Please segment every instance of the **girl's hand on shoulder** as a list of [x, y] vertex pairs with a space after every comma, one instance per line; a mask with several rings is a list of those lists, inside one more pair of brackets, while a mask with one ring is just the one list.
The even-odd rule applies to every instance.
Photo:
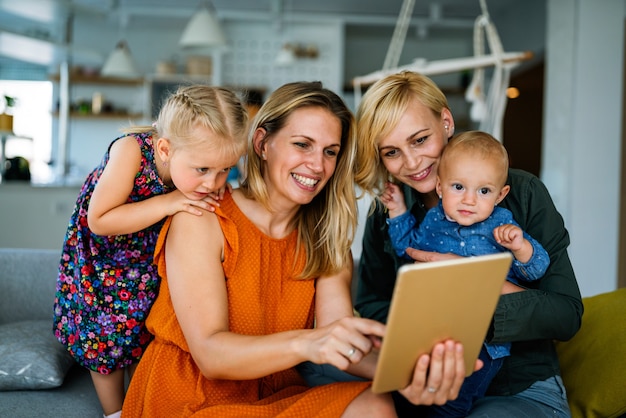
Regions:
[[440, 253], [429, 251], [420, 250], [408, 247], [405, 252], [416, 262], [427, 262], [447, 260], [451, 259], [460, 258], [461, 256], [449, 253]]
[[179, 212], [186, 212], [198, 216], [202, 215], [203, 211], [207, 211], [214, 212], [214, 205], [220, 206], [211, 197], [207, 197], [202, 200], [196, 200], [188, 199], [183, 193], [178, 190], [175, 190], [162, 196], [164, 197], [166, 208], [166, 215], [173, 215]]
[[[210, 194], [211, 197], [213, 201], [217, 202], [223, 199], [225, 192], [228, 191], [228, 193], [232, 193], [232, 185], [228, 182], [226, 182], [220, 189]], [[219, 206], [219, 204], [216, 205]]]
[[385, 325], [377, 321], [363, 318], [345, 317], [327, 326], [314, 329], [312, 333], [306, 337], [304, 348], [307, 352], [305, 357], [310, 361], [317, 364], [331, 364], [343, 371], [353, 364], [359, 363], [371, 351], [379, 348], [385, 331]]
[[210, 205], [205, 209], [213, 213], [215, 210], [215, 208], [220, 206], [220, 201], [223, 200], [224, 195], [228, 190], [228, 193], [232, 193], [232, 188], [231, 184], [227, 182], [224, 186], [217, 191], [210, 193], [207, 197], [202, 200]]
[[178, 212], [184, 211], [198, 216], [202, 215], [202, 210], [210, 212], [214, 212], [216, 207], [220, 207], [220, 202], [223, 198], [226, 191], [232, 194], [232, 187], [229, 183], [225, 183], [225, 185], [217, 191], [210, 193], [204, 198], [200, 200], [194, 200], [186, 198], [183, 193], [177, 190], [167, 194], [168, 198], [168, 209], [167, 214], [172, 215]]

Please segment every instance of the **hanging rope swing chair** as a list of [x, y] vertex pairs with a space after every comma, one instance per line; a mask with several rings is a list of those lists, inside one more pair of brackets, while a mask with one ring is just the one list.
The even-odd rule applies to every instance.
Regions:
[[[421, 58], [415, 59], [413, 63], [403, 66], [398, 66], [399, 60], [414, 6], [415, 0], [404, 0], [387, 53], [382, 70], [354, 78], [353, 83], [357, 108], [362, 96], [362, 86], [370, 85], [388, 75], [408, 70], [429, 76], [474, 69], [473, 77], [465, 93], [465, 99], [471, 103], [470, 118], [479, 124], [479, 129], [489, 133], [498, 139], [502, 140], [502, 124], [507, 101], [506, 91], [509, 85], [511, 70], [533, 55], [529, 52], [504, 52], [497, 30], [490, 18], [485, 0], [480, 0], [481, 13], [476, 19], [474, 25], [473, 42], [474, 56], [431, 61]], [[494, 66], [488, 91], [485, 94], [485, 68]], [[487, 41], [490, 53], [486, 54], [484, 41]]]

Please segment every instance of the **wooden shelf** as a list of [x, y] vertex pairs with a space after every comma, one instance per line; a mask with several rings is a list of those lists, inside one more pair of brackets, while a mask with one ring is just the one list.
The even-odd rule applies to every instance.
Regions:
[[[107, 112], [98, 114], [88, 113], [74, 112], [70, 112], [69, 115], [70, 118], [83, 119], [141, 119], [145, 116], [141, 113], [133, 113], [111, 112]], [[58, 117], [60, 112], [53, 112], [53, 117]]]
[[[114, 85], [139, 85], [144, 83], [144, 78], [124, 78], [104, 77], [96, 76], [74, 75], [69, 75], [69, 82], [75, 84], [91, 84]], [[59, 75], [50, 75], [50, 80], [58, 82], [60, 79]]]

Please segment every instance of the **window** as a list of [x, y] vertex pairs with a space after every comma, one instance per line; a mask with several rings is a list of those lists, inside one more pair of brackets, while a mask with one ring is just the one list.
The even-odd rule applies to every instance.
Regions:
[[53, 174], [49, 164], [51, 158], [52, 144], [52, 117], [51, 112], [53, 96], [53, 90], [52, 83], [48, 81], [24, 81], [0, 80], [0, 94], [4, 102], [4, 94], [17, 99], [16, 106], [11, 109], [13, 116], [13, 135], [8, 135], [5, 146], [6, 158], [20, 156], [26, 158], [29, 162], [32, 183], [47, 183], [53, 180]]

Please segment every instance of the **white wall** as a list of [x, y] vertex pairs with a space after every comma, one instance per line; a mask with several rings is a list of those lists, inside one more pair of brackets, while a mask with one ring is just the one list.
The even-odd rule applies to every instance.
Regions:
[[[337, 92], [341, 92], [343, 80], [343, 25], [339, 22], [283, 24], [282, 30], [267, 22], [227, 22], [227, 33], [233, 50], [223, 55], [222, 76], [221, 83], [230, 86], [259, 86], [267, 89], [268, 93], [288, 82], [305, 80], [310, 81], [322, 81], [327, 88]], [[286, 42], [303, 45], [315, 45], [319, 51], [319, 57], [314, 59], [306, 58], [298, 60], [293, 66], [277, 66], [274, 62], [281, 47]]]
[[615, 289], [617, 285], [618, 232], [620, 203], [622, 114], [624, 34], [624, 20], [626, 6], [624, 1], [564, 0], [548, 0], [548, 28], [546, 52], [547, 69], [544, 123], [544, 138], [542, 176], [563, 216], [571, 237], [570, 255], [583, 295], [592, 295]]
[[13, 182], [0, 185], [0, 248], [6, 247], [23, 248], [40, 248], [61, 250], [65, 232], [77, 197], [79, 193], [79, 187], [32, 187], [27, 183]]

